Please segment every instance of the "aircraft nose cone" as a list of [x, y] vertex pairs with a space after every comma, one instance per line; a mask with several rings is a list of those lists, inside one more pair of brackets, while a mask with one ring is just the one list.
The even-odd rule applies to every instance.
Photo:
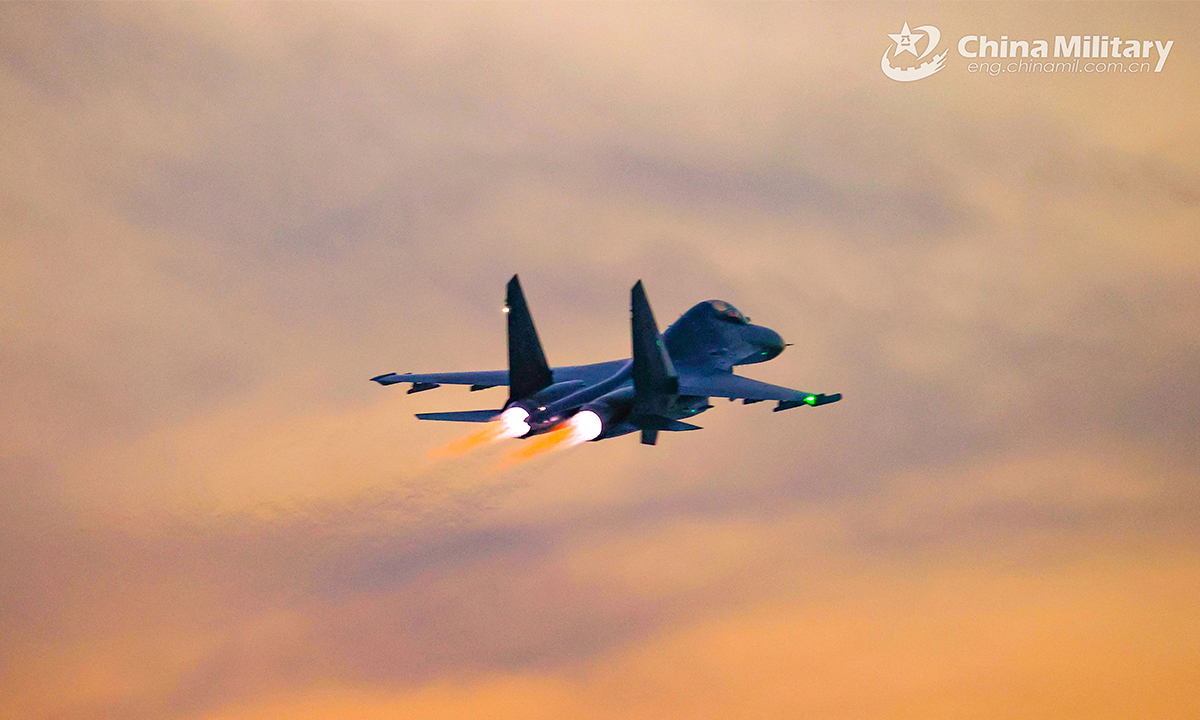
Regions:
[[784, 349], [786, 345], [781, 336], [777, 333], [768, 329], [761, 345], [764, 351], [769, 356], [765, 359], [771, 359], [779, 355]]
[[749, 364], [767, 361], [779, 355], [786, 346], [779, 334], [768, 328], [760, 326], [749, 326], [745, 338], [753, 350], [749, 355], [736, 364]]

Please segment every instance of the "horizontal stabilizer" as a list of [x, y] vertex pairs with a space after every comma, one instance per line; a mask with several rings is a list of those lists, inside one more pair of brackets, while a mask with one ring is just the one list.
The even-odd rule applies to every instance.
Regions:
[[703, 428], [698, 426], [669, 418], [659, 415], [640, 415], [630, 418], [629, 422], [635, 426], [643, 430], [649, 430], [677, 432], [683, 431], [698, 430]]
[[424, 413], [416, 414], [417, 418], [423, 420], [445, 421], [456, 422], [474, 422], [478, 423], [489, 422], [496, 419], [501, 413], [501, 409], [483, 410], [459, 411]]
[[641, 444], [656, 445], [659, 431], [686, 431], [703, 429], [698, 426], [656, 415], [640, 416], [632, 421], [634, 425], [640, 428]]

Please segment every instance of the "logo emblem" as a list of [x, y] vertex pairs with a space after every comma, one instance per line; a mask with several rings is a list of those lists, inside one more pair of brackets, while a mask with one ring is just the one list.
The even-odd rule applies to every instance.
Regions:
[[[932, 25], [922, 25], [911, 31], [906, 21], [901, 31], [896, 34], [887, 34], [894, 43], [885, 50], [881, 60], [881, 70], [891, 79], [902, 82], [908, 82], [926, 78], [942, 69], [949, 50], [946, 50], [923, 63], [916, 65], [936, 49], [940, 39], [940, 31]], [[889, 59], [889, 53], [894, 61], [901, 62], [899, 56], [905, 53], [911, 53], [913, 65], [908, 67], [894, 66]], [[917, 48], [920, 41], [924, 41], [924, 50], [918, 54]]]

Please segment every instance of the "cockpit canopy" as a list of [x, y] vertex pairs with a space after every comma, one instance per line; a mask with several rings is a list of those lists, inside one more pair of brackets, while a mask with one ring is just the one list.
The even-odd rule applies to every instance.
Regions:
[[716, 311], [718, 318], [730, 322], [743, 325], [749, 324], [750, 320], [745, 316], [735, 307], [721, 300], [711, 300], [707, 303]]

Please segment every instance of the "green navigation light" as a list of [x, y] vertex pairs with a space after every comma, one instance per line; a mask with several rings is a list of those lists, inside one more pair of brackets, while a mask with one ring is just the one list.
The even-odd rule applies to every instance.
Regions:
[[803, 400], [811, 406], [815, 406], [817, 401], [816, 395], [809, 395]]

